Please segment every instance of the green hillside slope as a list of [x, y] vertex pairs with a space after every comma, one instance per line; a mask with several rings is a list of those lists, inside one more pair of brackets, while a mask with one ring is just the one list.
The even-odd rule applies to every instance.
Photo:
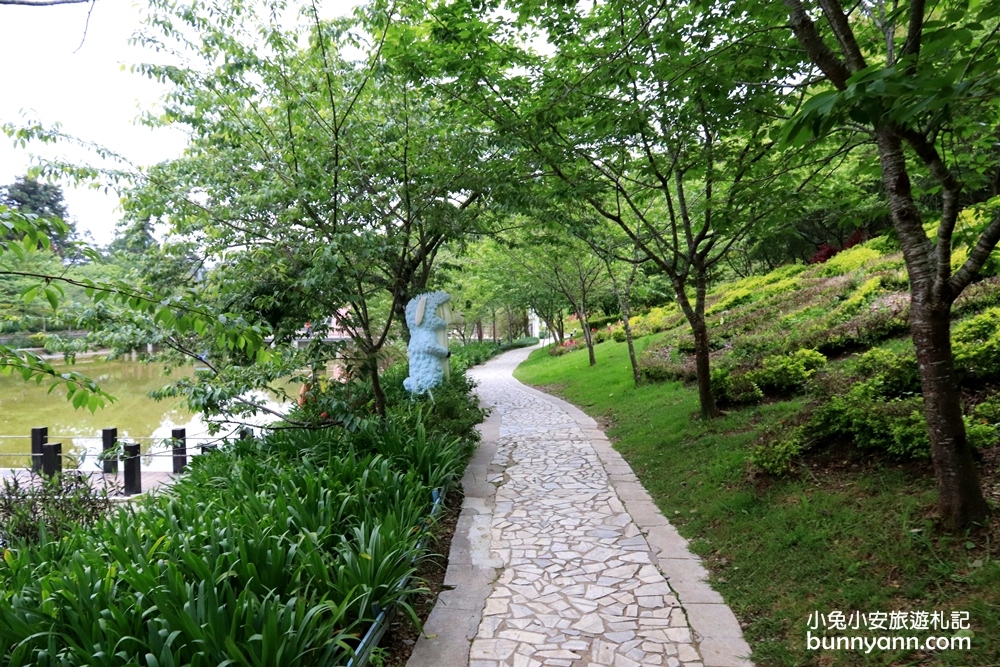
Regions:
[[[698, 401], [694, 386], [693, 342], [676, 307], [654, 309], [634, 322], [645, 383], [633, 387], [627, 351], [615, 327], [603, 334], [594, 368], [580, 352], [553, 356], [539, 350], [516, 371], [519, 379], [560, 393], [609, 425], [608, 432], [660, 506], [711, 568], [715, 585], [743, 622], [758, 665], [1000, 665], [1000, 583], [996, 525], [967, 535], [951, 536], [938, 532], [934, 519], [935, 492], [915, 359], [907, 334], [908, 295], [902, 259], [887, 239], [875, 239], [815, 266], [788, 266], [766, 275], [720, 285], [712, 293], [708, 307], [713, 344], [713, 381], [727, 415], [708, 424], [697, 419]], [[1000, 496], [998, 430], [1000, 411], [1000, 279], [990, 276], [968, 289], [956, 305], [953, 336], [970, 436], [979, 449], [984, 490], [995, 506]], [[805, 642], [810, 613], [850, 612], [970, 612], [972, 651], [810, 651]], [[953, 636], [952, 628], [854, 633], [900, 637]]]

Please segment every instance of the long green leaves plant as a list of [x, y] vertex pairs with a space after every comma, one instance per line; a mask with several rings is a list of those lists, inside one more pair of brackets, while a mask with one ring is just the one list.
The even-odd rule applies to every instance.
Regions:
[[459, 441], [426, 434], [418, 413], [361, 431], [279, 432], [259, 440], [240, 441], [221, 451], [195, 459], [188, 474], [166, 492], [120, 508], [91, 526], [80, 526], [57, 537], [44, 535], [37, 544], [14, 540], [0, 561], [0, 666], [47, 665], [329, 665], [347, 661], [366, 627], [381, 610], [396, 603], [413, 615], [404, 598], [420, 584], [412, 579], [419, 539], [431, 502], [431, 490], [458, 478], [470, 449]]

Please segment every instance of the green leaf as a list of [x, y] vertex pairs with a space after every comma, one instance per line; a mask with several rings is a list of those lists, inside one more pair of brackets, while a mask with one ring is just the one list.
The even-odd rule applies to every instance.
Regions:
[[22, 293], [22, 299], [25, 304], [29, 304], [33, 302], [36, 297], [41, 289], [41, 285], [35, 285]]

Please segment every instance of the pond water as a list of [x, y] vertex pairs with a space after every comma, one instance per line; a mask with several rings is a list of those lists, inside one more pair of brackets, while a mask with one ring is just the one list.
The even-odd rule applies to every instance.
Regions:
[[221, 436], [209, 436], [207, 427], [200, 417], [181, 407], [179, 398], [156, 401], [146, 396], [150, 390], [158, 389], [178, 378], [192, 376], [193, 368], [175, 368], [166, 376], [162, 366], [128, 361], [107, 361], [97, 357], [81, 360], [68, 368], [80, 372], [97, 381], [101, 388], [118, 399], [93, 413], [85, 409], [75, 410], [61, 387], [48, 393], [48, 383], [25, 382], [19, 377], [0, 376], [0, 455], [0, 469], [29, 466], [29, 458], [9, 455], [30, 453], [30, 434], [33, 427], [48, 426], [48, 442], [62, 442], [64, 454], [70, 454], [78, 460], [82, 469], [97, 469], [96, 455], [101, 449], [101, 429], [116, 426], [119, 439], [140, 443], [143, 454], [142, 467], [149, 470], [166, 471], [172, 469], [170, 456], [154, 456], [150, 454], [166, 454], [162, 440], [169, 438], [173, 428], [186, 428], [189, 452], [200, 444]]

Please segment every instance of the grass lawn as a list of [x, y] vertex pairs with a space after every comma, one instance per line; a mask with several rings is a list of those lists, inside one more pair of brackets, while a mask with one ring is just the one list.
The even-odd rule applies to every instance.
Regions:
[[[941, 535], [933, 525], [934, 483], [928, 464], [896, 465], [853, 450], [833, 451], [810, 459], [787, 479], [764, 479], [750, 475], [746, 451], [764, 427], [776, 425], [800, 411], [802, 398], [730, 411], [724, 418], [706, 424], [696, 419], [698, 401], [696, 389], [676, 383], [633, 385], [625, 344], [609, 341], [596, 346], [598, 365], [589, 368], [585, 351], [554, 357], [539, 349], [514, 372], [517, 379], [568, 399], [604, 424], [609, 435], [664, 513], [679, 529], [712, 572], [711, 585], [723, 595], [743, 625], [759, 666], [850, 665], [1000, 665], [1000, 564], [989, 534], [954, 536]], [[898, 611], [969, 611], [973, 635], [971, 651], [809, 651], [805, 645], [810, 613]], [[951, 629], [934, 631], [899, 630], [840, 633], [897, 637], [953, 636]], [[636, 341], [641, 348], [657, 339], [654, 335]]]

